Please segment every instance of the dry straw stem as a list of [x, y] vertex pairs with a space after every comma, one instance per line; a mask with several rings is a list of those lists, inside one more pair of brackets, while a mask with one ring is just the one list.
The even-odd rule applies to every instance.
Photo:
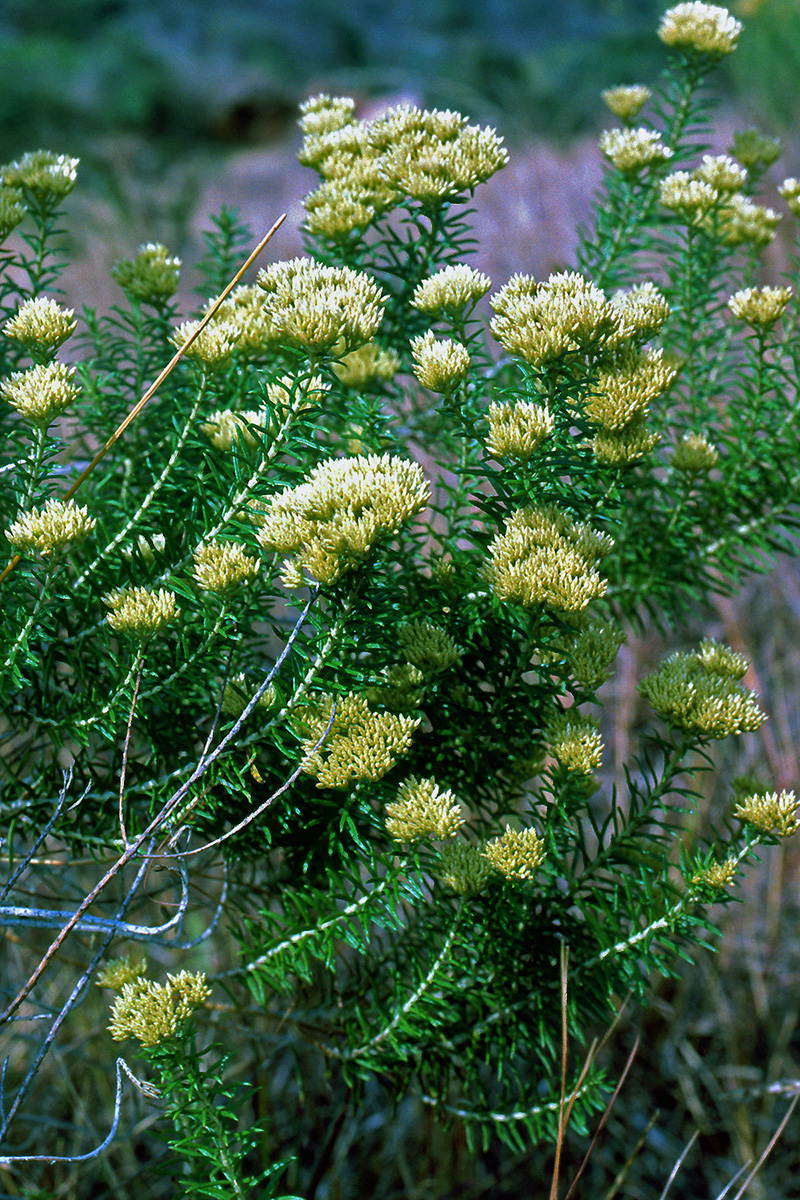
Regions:
[[[285, 212], [277, 219], [215, 301], [179, 347], [175, 354], [107, 441], [97, 452], [93, 458], [61, 498], [66, 501], [71, 498], [133, 421], [167, 378], [190, 347], [213, 318], [222, 304], [286, 219]], [[0, 574], [0, 585], [16, 566], [21, 556], [15, 555]]]

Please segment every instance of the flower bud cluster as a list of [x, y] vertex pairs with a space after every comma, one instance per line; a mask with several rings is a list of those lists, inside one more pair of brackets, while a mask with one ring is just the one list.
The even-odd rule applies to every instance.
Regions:
[[289, 261], [275, 263], [259, 272], [258, 284], [265, 293], [269, 318], [280, 340], [315, 354], [346, 353], [371, 341], [382, 319], [386, 296], [367, 274], [345, 267], [325, 266], [307, 258], [297, 258]]
[[112, 267], [111, 275], [124, 291], [139, 301], [159, 307], [163, 306], [177, 291], [180, 275], [181, 260], [169, 254], [168, 250], [161, 244], [148, 243], [139, 248], [132, 260], [120, 260]]
[[317, 788], [347, 789], [354, 781], [377, 781], [390, 771], [401, 754], [409, 747], [415, 730], [419, 724], [419, 718], [387, 712], [372, 712], [364, 695], [350, 693], [337, 696], [322, 696], [313, 705], [308, 704], [296, 711], [296, 725], [303, 739], [305, 753], [302, 770], [317, 779]]
[[109, 1028], [113, 1040], [135, 1037], [145, 1046], [159, 1045], [173, 1037], [193, 1012], [203, 1006], [211, 991], [205, 981], [205, 973], [194, 974], [184, 970], [175, 975], [167, 974], [167, 984], [159, 984], [151, 980], [138, 978], [124, 984], [113, 1006]]
[[463, 823], [462, 809], [454, 793], [450, 789], [441, 790], [434, 779], [420, 779], [411, 775], [398, 789], [396, 800], [386, 806], [386, 829], [397, 842], [412, 843], [425, 838], [445, 839], [454, 837]]
[[680, 3], [664, 13], [658, 31], [658, 36], [666, 45], [673, 46], [686, 52], [705, 55], [717, 58], [731, 54], [736, 48], [742, 25], [725, 8], [695, 0]]
[[754, 794], [741, 801], [734, 810], [734, 815], [763, 834], [784, 838], [793, 835], [800, 827], [800, 816], [798, 812], [797, 800], [793, 791], [783, 791], [779, 793], [770, 793]]
[[639, 684], [639, 691], [657, 712], [668, 724], [704, 738], [721, 739], [731, 734], [754, 731], [764, 722], [765, 715], [759, 706], [755, 694], [739, 682], [748, 669], [746, 658], [707, 638], [696, 652], [673, 654]]
[[40, 508], [35, 507], [19, 516], [6, 532], [6, 537], [19, 553], [37, 553], [44, 557], [57, 556], [68, 544], [83, 541], [95, 528], [96, 520], [89, 517], [87, 509], [76, 505], [72, 500], [64, 501], [50, 499]]

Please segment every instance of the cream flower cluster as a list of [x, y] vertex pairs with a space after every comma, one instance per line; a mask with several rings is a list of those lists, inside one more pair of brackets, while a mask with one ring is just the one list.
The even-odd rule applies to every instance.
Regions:
[[521, 462], [528, 462], [552, 432], [555, 426], [554, 419], [547, 406], [527, 401], [506, 401], [499, 403], [491, 402], [488, 414], [489, 432], [485, 442], [487, 451], [497, 460], [508, 458]]
[[312, 471], [306, 482], [277, 494], [255, 518], [259, 526], [258, 541], [265, 548], [293, 554], [291, 579], [300, 587], [304, 571], [323, 583], [333, 583], [343, 572], [361, 565], [376, 541], [385, 535], [397, 533], [403, 523], [427, 506], [430, 489], [419, 465], [385, 454], [325, 460]]
[[659, 38], [667, 45], [716, 57], [728, 55], [735, 50], [743, 26], [725, 8], [695, 0], [690, 0], [670, 8], [663, 16], [658, 31]]
[[51, 499], [46, 501], [41, 508], [34, 507], [30, 510], [21, 514], [5, 533], [6, 538], [20, 553], [33, 552], [46, 558], [58, 553], [71, 543], [77, 543], [88, 537], [95, 527], [96, 520], [89, 517], [87, 509], [76, 505], [73, 500], [65, 501]]
[[545, 841], [537, 835], [534, 829], [530, 828], [519, 831], [507, 826], [504, 834], [487, 842], [481, 851], [489, 864], [507, 878], [516, 881], [531, 879], [545, 859]]
[[297, 710], [296, 723], [303, 738], [304, 748], [303, 771], [315, 777], [319, 788], [345, 789], [355, 781], [377, 781], [387, 773], [410, 744], [420, 719], [388, 712], [372, 712], [365, 695], [350, 693], [337, 696], [322, 696], [317, 703]]
[[422, 281], [416, 288], [410, 304], [419, 310], [430, 314], [459, 316], [468, 308], [472, 308], [478, 300], [490, 290], [491, 284], [489, 277], [466, 265], [454, 264], [443, 268]]
[[792, 289], [788, 287], [771, 287], [765, 286], [746, 288], [736, 292], [728, 301], [728, 306], [735, 316], [749, 325], [759, 330], [769, 330], [783, 314], [792, 296]]
[[4, 324], [3, 331], [6, 336], [22, 343], [29, 351], [49, 357], [53, 353], [74, 333], [77, 324], [74, 318], [74, 310], [62, 308], [54, 299], [42, 295], [24, 302], [15, 315]]
[[54, 360], [45, 364], [37, 364], [23, 371], [12, 373], [7, 379], [0, 381], [0, 394], [27, 422], [45, 429], [72, 404], [80, 392], [80, 387], [74, 383], [75, 368]]
[[429, 331], [412, 339], [411, 348], [414, 361], [414, 374], [422, 385], [432, 391], [443, 393], [451, 393], [466, 376], [470, 366], [470, 354], [465, 346], [451, 339], [437, 339], [433, 331]]
[[613, 431], [620, 431], [634, 419], [645, 414], [650, 403], [659, 397], [669, 388], [677, 373], [677, 369], [664, 361], [662, 351], [637, 350], [633, 349], [623, 353], [618, 360], [602, 367], [598, 372], [585, 407], [585, 414], [591, 422]]
[[601, 94], [602, 99], [611, 112], [626, 123], [636, 117], [642, 108], [652, 96], [650, 89], [642, 85], [622, 85], [604, 90]]
[[752, 794], [735, 807], [734, 815], [755, 828], [762, 834], [773, 835], [781, 838], [791, 836], [800, 828], [800, 816], [798, 812], [797, 800], [793, 791], [783, 791], [779, 793]]
[[104, 601], [110, 609], [107, 619], [112, 628], [117, 632], [127, 634], [141, 640], [146, 640], [160, 632], [169, 624], [175, 621], [179, 615], [174, 592], [163, 589], [153, 591], [143, 588], [116, 589], [105, 596]]
[[199, 545], [194, 552], [194, 580], [201, 589], [227, 598], [244, 584], [253, 581], [259, 572], [259, 562], [247, 554], [245, 546], [236, 542], [216, 540], [212, 539]]
[[600, 150], [616, 169], [625, 174], [636, 174], [645, 167], [666, 161], [673, 156], [674, 151], [663, 143], [658, 132], [644, 128], [630, 129], [608, 129], [602, 133], [599, 143]]
[[386, 296], [367, 274], [345, 267], [324, 266], [308, 258], [298, 258], [273, 264], [259, 272], [258, 284], [266, 294], [269, 318], [281, 339], [315, 354], [336, 352], [343, 354], [371, 341], [382, 319]]
[[547, 724], [545, 735], [550, 752], [560, 765], [568, 770], [588, 774], [602, 763], [603, 742], [596, 719], [566, 710], [553, 714]]
[[607, 586], [595, 568], [597, 563], [613, 546], [612, 539], [582, 522], [575, 522], [552, 506], [530, 507], [517, 510], [507, 520], [505, 532], [495, 536], [490, 546], [486, 578], [500, 600], [515, 600], [528, 607], [540, 604], [557, 611], [574, 612], [582, 610], [594, 599], [604, 594]]
[[494, 130], [470, 125], [460, 114], [400, 105], [371, 122], [356, 121], [353, 102], [320, 94], [303, 104], [301, 123], [305, 136], [299, 156], [301, 162], [315, 169], [323, 179], [319, 188], [305, 199], [308, 232], [336, 241], [349, 238], [355, 231], [361, 232], [375, 219], [407, 198], [427, 207], [438, 207], [473, 189], [507, 163], [508, 154]]
[[669, 724], [699, 736], [718, 739], [737, 733], [754, 731], [764, 722], [765, 715], [759, 706], [755, 694], [739, 682], [746, 672], [748, 664], [744, 657], [707, 638], [696, 652], [673, 654], [639, 684], [639, 691], [663, 719]]
[[60, 200], [65, 197], [74, 189], [77, 178], [78, 159], [63, 154], [59, 155], [50, 151], [40, 150], [27, 153], [19, 160], [0, 167], [0, 178], [3, 184], [15, 188], [25, 188], [44, 203]]
[[393, 351], [382, 348], [376, 341], [370, 341], [347, 354], [338, 361], [333, 363], [333, 369], [340, 382], [347, 387], [360, 388], [370, 384], [389, 381], [394, 378], [400, 367], [400, 357]]
[[122, 1040], [135, 1036], [143, 1045], [152, 1046], [160, 1044], [176, 1035], [182, 1025], [194, 1011], [202, 1007], [211, 990], [206, 983], [204, 973], [196, 974], [181, 970], [177, 975], [167, 975], [167, 984], [161, 984], [142, 978], [136, 978], [123, 984], [120, 994], [113, 1005], [109, 1029], [114, 1040]]
[[386, 806], [386, 829], [397, 842], [412, 843], [425, 838], [447, 839], [454, 836], [463, 823], [463, 812], [454, 793], [448, 789], [441, 789], [434, 779], [422, 779], [411, 776], [398, 789], [396, 800]]

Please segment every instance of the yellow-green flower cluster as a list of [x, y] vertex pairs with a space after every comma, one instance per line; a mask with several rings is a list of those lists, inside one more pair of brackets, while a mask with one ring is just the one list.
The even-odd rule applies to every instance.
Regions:
[[727, 155], [713, 155], [705, 154], [702, 159], [701, 164], [693, 170], [692, 176], [699, 181], [708, 183], [719, 193], [731, 193], [739, 191], [745, 184], [747, 180], [747, 170]]
[[[297, 723], [303, 737], [305, 751], [303, 771], [317, 778], [317, 788], [343, 789], [360, 780], [375, 782], [387, 773], [410, 744], [420, 719], [388, 712], [372, 712], [364, 695], [351, 693], [338, 696], [324, 696], [314, 705], [306, 705], [297, 712]], [[322, 743], [314, 750], [330, 723], [330, 728]]]
[[465, 346], [450, 339], [436, 339], [433, 331], [429, 330], [426, 334], [415, 337], [411, 342], [412, 355], [414, 360], [414, 373], [419, 382], [430, 390], [443, 393], [450, 393], [463, 381], [470, 367], [470, 354]]
[[612, 297], [611, 301], [616, 327], [609, 343], [611, 347], [620, 347], [628, 340], [641, 344], [660, 332], [670, 313], [670, 308], [666, 299], [658, 290], [652, 282], [647, 281], [617, 292]]
[[9, 234], [21, 223], [27, 212], [23, 198], [23, 194], [20, 189], [0, 184], [0, 242], [4, 241]]
[[672, 455], [671, 464], [674, 469], [688, 475], [696, 475], [709, 470], [716, 464], [719, 458], [719, 453], [716, 447], [702, 434], [689, 432], [683, 435], [675, 447]]
[[33, 552], [45, 557], [57, 554], [71, 543], [77, 543], [89, 536], [96, 524], [95, 519], [89, 517], [87, 509], [76, 505], [72, 500], [64, 501], [50, 499], [40, 508], [35, 507], [19, 516], [6, 532], [6, 538], [20, 553]]
[[394, 351], [381, 348], [377, 342], [371, 340], [333, 364], [333, 371], [343, 385], [353, 388], [360, 388], [370, 384], [389, 381], [393, 379], [400, 367], [400, 359]]
[[140, 979], [146, 973], [146, 964], [142, 961], [133, 962], [130, 956], [109, 960], [104, 969], [99, 972], [95, 982], [97, 986], [108, 988], [115, 991], [121, 991], [124, 985]]
[[[221, 710], [223, 715], [238, 719], [251, 700], [256, 688], [253, 679], [242, 671], [230, 677], [225, 684], [221, 701]], [[276, 692], [271, 683], [256, 703], [255, 709], [270, 709], [275, 702]]]
[[737, 318], [758, 330], [769, 330], [782, 315], [792, 295], [792, 289], [788, 287], [765, 287], [746, 288], [736, 292], [728, 301], [728, 306]]
[[509, 517], [504, 533], [496, 535], [489, 547], [489, 563], [486, 570], [488, 582], [499, 599], [518, 601], [527, 607], [542, 604], [557, 611], [576, 612], [585, 608], [592, 599], [604, 594], [607, 585], [595, 569], [597, 561], [612, 549], [613, 540], [582, 522], [574, 522], [564, 513], [551, 506], [536, 507], [530, 506], [518, 510]]
[[123, 1040], [135, 1036], [144, 1046], [154, 1046], [172, 1038], [194, 1011], [202, 1007], [210, 992], [204, 973], [194, 974], [184, 970], [175, 975], [167, 974], [167, 984], [159, 984], [151, 980], [138, 978], [124, 984], [113, 1006], [109, 1029], [114, 1040]]
[[636, 117], [642, 108], [651, 97], [652, 93], [645, 85], [620, 85], [603, 91], [601, 95], [604, 102], [611, 112], [626, 123]]
[[800, 816], [797, 809], [797, 800], [793, 791], [783, 791], [779, 793], [752, 794], [735, 807], [734, 815], [764, 834], [776, 836], [780, 838], [789, 837], [800, 829]]
[[315, 354], [330, 352], [336, 348], [341, 355], [371, 341], [382, 318], [386, 297], [373, 280], [365, 274], [347, 267], [324, 266], [308, 258], [297, 258], [286, 262], [275, 263], [259, 272], [258, 284], [266, 294], [270, 321], [282, 340]]
[[140, 247], [132, 260], [120, 260], [112, 267], [111, 274], [114, 279], [125, 292], [143, 302], [158, 306], [163, 304], [173, 296], [177, 290], [180, 276], [181, 259], [170, 255], [166, 247], [160, 244], [149, 243]]
[[50, 151], [40, 150], [25, 154], [20, 160], [0, 167], [0, 178], [3, 184], [10, 187], [27, 189], [39, 200], [46, 203], [59, 200], [67, 196], [74, 188], [77, 178], [78, 159], [63, 154], [59, 155]]
[[127, 634], [141, 640], [148, 639], [160, 632], [169, 624], [176, 620], [179, 614], [174, 593], [164, 589], [153, 591], [143, 588], [134, 588], [116, 589], [105, 596], [104, 601], [111, 610], [106, 619], [116, 632]]
[[663, 16], [658, 31], [659, 38], [666, 44], [689, 52], [693, 51], [716, 58], [731, 54], [735, 49], [743, 26], [725, 8], [693, 0], [670, 8]]
[[620, 318], [617, 309], [605, 296], [601, 290], [576, 272], [551, 275], [545, 282], [538, 282], [529, 276], [516, 275], [490, 300], [496, 315], [490, 324], [494, 336], [506, 350], [533, 365], [541, 365], [559, 358], [568, 352], [593, 349], [603, 345], [611, 334], [618, 333]]
[[201, 589], [227, 598], [244, 584], [253, 581], [259, 572], [259, 562], [247, 554], [245, 546], [237, 542], [212, 540], [199, 544], [194, 553], [193, 579]]
[[366, 689], [365, 695], [368, 701], [395, 712], [409, 712], [419, 708], [424, 696], [424, 676], [420, 668], [408, 663], [396, 664], [385, 671], [381, 685]]
[[588, 621], [566, 640], [561, 649], [566, 659], [568, 668], [573, 679], [588, 690], [594, 691], [607, 679], [624, 639], [623, 631], [618, 625], [598, 620]]
[[348, 97], [333, 97], [323, 93], [307, 99], [300, 106], [301, 117], [298, 123], [306, 136], [320, 136], [351, 125], [355, 120], [355, 101]]
[[603, 742], [599, 730], [597, 720], [567, 709], [553, 715], [548, 722], [545, 733], [550, 752], [560, 765], [566, 769], [584, 774], [589, 774], [602, 763]]
[[293, 554], [294, 577], [302, 583], [302, 572], [307, 572], [322, 583], [333, 583], [343, 572], [361, 565], [376, 541], [385, 535], [397, 533], [403, 523], [426, 507], [429, 499], [429, 487], [419, 465], [385, 454], [325, 460], [312, 471], [306, 482], [277, 494], [256, 518], [259, 525], [258, 539], [262, 547]]
[[780, 140], [766, 135], [755, 129], [735, 131], [733, 138], [732, 152], [736, 158], [748, 170], [758, 172], [762, 171], [773, 163], [780, 157], [783, 148]]
[[399, 626], [398, 634], [400, 645], [406, 660], [426, 674], [438, 673], [455, 665], [461, 660], [461, 654], [455, 642], [447, 632], [432, 622], [423, 618]]
[[27, 422], [45, 429], [73, 403], [81, 390], [74, 382], [75, 368], [54, 360], [46, 364], [37, 364], [23, 371], [14, 373], [0, 383], [0, 394]]
[[260, 442], [251, 425], [264, 432], [265, 413], [252, 410], [241, 411], [219, 410], [210, 415], [207, 421], [202, 424], [202, 431], [216, 448], [224, 452], [231, 449], [235, 439], [239, 444], [249, 448], [255, 448]]
[[520, 881], [531, 879], [545, 859], [545, 843], [532, 828], [519, 831], [507, 826], [502, 836], [490, 840], [484, 847], [482, 852], [489, 865], [511, 880]]
[[782, 182], [778, 189], [779, 192], [786, 202], [789, 209], [795, 217], [800, 217], [800, 179], [793, 177], [789, 177]]
[[756, 247], [763, 247], [773, 240], [781, 217], [772, 209], [755, 203], [742, 194], [733, 194], [725, 200], [718, 211], [718, 235], [724, 244], [734, 247], [745, 244], [751, 244]]
[[30, 351], [38, 355], [51, 356], [74, 332], [77, 324], [74, 318], [74, 310], [62, 308], [54, 299], [44, 296], [40, 296], [23, 302], [15, 315], [4, 324], [3, 331], [6, 336], [20, 342]]
[[465, 309], [474, 307], [478, 300], [490, 290], [491, 284], [489, 277], [466, 265], [456, 264], [441, 269], [421, 282], [416, 288], [411, 301], [412, 306], [423, 312], [440, 315], [460, 316]]
[[601, 134], [599, 148], [615, 169], [625, 174], [635, 175], [645, 167], [664, 162], [673, 156], [674, 151], [663, 143], [658, 132], [644, 128], [608, 129]]
[[707, 887], [715, 890], [724, 891], [734, 880], [738, 872], [738, 859], [730, 858], [722, 862], [713, 862], [704, 867], [693, 875], [690, 882], [695, 887]]
[[440, 861], [435, 873], [439, 881], [460, 895], [465, 896], [477, 895], [483, 890], [492, 873], [492, 868], [481, 848], [465, 841], [460, 840], [444, 844], [440, 850]]
[[755, 731], [763, 722], [766, 716], [759, 707], [755, 694], [741, 685], [740, 681], [748, 667], [744, 657], [707, 638], [696, 652], [673, 654], [639, 684], [639, 691], [663, 719], [669, 724], [702, 737], [720, 739], [734, 733]]
[[657, 434], [649, 431], [644, 416], [637, 416], [619, 430], [602, 428], [595, 434], [592, 444], [594, 456], [599, 463], [614, 467], [627, 466], [637, 461], [652, 450], [659, 440]]
[[589, 420], [605, 429], [620, 432], [635, 419], [645, 414], [651, 401], [657, 399], [669, 388], [678, 371], [664, 360], [662, 351], [627, 349], [617, 359], [601, 367], [593, 384], [591, 393], [585, 405], [585, 413]]
[[509, 458], [526, 463], [536, 452], [554, 429], [554, 420], [547, 406], [527, 401], [506, 401], [501, 403], [491, 402], [488, 415], [489, 433], [485, 442], [487, 451], [497, 460]]
[[270, 353], [279, 339], [279, 334], [273, 325], [263, 292], [257, 285], [240, 285], [232, 291], [215, 312], [212, 322], [229, 330], [234, 339], [236, 358], [247, 362], [258, 361]]
[[425, 838], [445, 839], [454, 837], [463, 823], [462, 809], [454, 793], [448, 789], [442, 790], [434, 779], [422, 779], [411, 776], [398, 789], [396, 800], [386, 806], [386, 829], [397, 842], [412, 843]]
[[701, 220], [720, 200], [720, 193], [710, 182], [695, 177], [693, 173], [683, 170], [671, 173], [661, 181], [659, 191], [660, 202], [664, 207], [682, 215], [693, 222]]

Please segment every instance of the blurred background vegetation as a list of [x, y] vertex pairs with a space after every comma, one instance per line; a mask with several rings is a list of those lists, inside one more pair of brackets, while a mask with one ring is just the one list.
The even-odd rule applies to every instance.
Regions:
[[[108, 135], [133, 132], [166, 147], [252, 143], [274, 136], [293, 118], [297, 102], [313, 88], [339, 88], [371, 97], [408, 92], [429, 104], [457, 106], [476, 119], [492, 120], [508, 137], [547, 136], [562, 138], [597, 125], [597, 94], [605, 85], [652, 79], [665, 59], [654, 32], [662, 0], [453, 0], [348, 0], [347, 5], [321, 0], [154, 0], [6, 0], [0, 7], [0, 156], [11, 157], [30, 147], [49, 143], [78, 154]], [[741, 0], [735, 10], [747, 19], [747, 33], [724, 75], [732, 97], [746, 102], [753, 115], [791, 125], [800, 61], [800, 7], [797, 0]]]

